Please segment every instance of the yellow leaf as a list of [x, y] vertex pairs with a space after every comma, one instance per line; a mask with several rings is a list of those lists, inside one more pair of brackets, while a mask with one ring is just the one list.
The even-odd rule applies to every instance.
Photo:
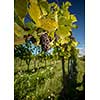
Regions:
[[58, 26], [58, 23], [56, 21], [49, 18], [42, 18], [39, 20], [41, 24], [41, 28], [42, 28], [50, 32], [56, 30]]
[[76, 19], [75, 15], [70, 15], [71, 19], [73, 23], [76, 22], [77, 22], [77, 17]]
[[72, 6], [71, 2], [67, 1], [65, 4], [66, 7]]
[[67, 51], [70, 51], [71, 50], [71, 46], [68, 45], [67, 47]]
[[53, 46], [55, 44], [52, 42], [50, 42], [50, 46]]
[[64, 16], [66, 19], [67, 20], [69, 20], [70, 16], [70, 14], [68, 10], [67, 10], [63, 12]]
[[70, 34], [70, 28], [68, 27], [63, 26], [65, 25], [60, 25], [56, 33], [57, 33], [57, 34], [61, 39], [65, 39], [63, 38], [70, 36], [71, 32]]
[[64, 48], [62, 48], [62, 52], [64, 52]]
[[23, 28], [21, 27], [16, 23], [14, 23], [14, 32], [17, 36], [18, 37], [23, 37], [23, 36], [25, 32]]
[[73, 40], [72, 42], [72, 46], [75, 47], [78, 45], [78, 42]]
[[15, 33], [14, 35], [14, 45], [17, 45], [25, 43], [25, 41], [23, 37], [17, 37]]
[[20, 27], [17, 23], [14, 23], [14, 44], [16, 45], [23, 44], [25, 41], [23, 37], [26, 33], [23, 29], [24, 28]]
[[62, 45], [69, 42], [71, 40], [68, 38], [63, 38], [62, 40], [61, 38], [61, 43]]
[[37, 26], [40, 26], [40, 24], [39, 20], [41, 16], [41, 12], [38, 4], [36, 1], [38, 0], [29, 0], [30, 4], [28, 10], [29, 13], [31, 17], [35, 22]]
[[31, 17], [35, 22], [38, 28], [39, 27], [40, 27], [44, 29], [45, 30], [49, 31], [49, 32], [53, 31], [58, 27], [57, 18], [57, 14], [56, 12], [54, 17], [56, 18], [54, 20], [49, 17], [44, 17], [42, 16], [47, 15], [46, 10], [45, 11], [42, 5], [39, 6], [37, 0], [29, 0], [30, 4], [28, 10], [29, 13]]

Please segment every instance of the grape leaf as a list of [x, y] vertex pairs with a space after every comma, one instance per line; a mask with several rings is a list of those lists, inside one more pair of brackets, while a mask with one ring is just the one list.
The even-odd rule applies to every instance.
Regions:
[[24, 18], [27, 12], [27, 1], [25, 0], [15, 0], [14, 7], [14, 9], [18, 16], [22, 19]]
[[76, 16], [71, 14], [70, 16], [72, 23], [77, 22], [77, 18], [75, 17]]
[[68, 9], [72, 4], [68, 1], [64, 3], [63, 4], [61, 8], [65, 11], [68, 10]]
[[32, 22], [27, 22], [26, 24], [25, 22], [25, 27], [29, 28], [30, 30], [34, 30], [36, 27], [34, 23]]
[[71, 44], [73, 46], [71, 47], [76, 47], [78, 44], [78, 42], [74, 40], [73, 40]]
[[71, 50], [71, 46], [69, 44], [67, 47], [67, 51], [70, 51]]
[[14, 12], [14, 22], [15, 22], [22, 27], [24, 27], [24, 25], [22, 21], [18, 15], [17, 15], [15, 11]]
[[41, 16], [42, 16], [41, 11], [37, 2], [36, 1], [38, 0], [29, 0], [30, 5], [29, 6], [27, 9], [28, 9], [29, 14], [31, 17], [35, 22], [37, 26], [40, 26], [40, 24], [39, 20]]
[[66, 37], [70, 36], [71, 32], [70, 34], [70, 28], [68, 27], [63, 26], [65, 25], [59, 25], [59, 27], [56, 33], [57, 33], [58, 36], [63, 39]]
[[63, 16], [59, 16], [58, 20], [58, 24], [61, 25], [66, 25], [67, 23], [66, 18]]
[[53, 31], [57, 29], [58, 25], [58, 23], [56, 21], [49, 18], [42, 18], [39, 20], [41, 24], [41, 28], [42, 28], [50, 32], [51, 31]]
[[62, 45], [69, 42], [71, 40], [68, 38], [63, 38], [65, 39], [61, 39], [61, 45]]
[[17, 45], [25, 43], [25, 41], [23, 37], [17, 37], [16, 33], [15, 35], [14, 33], [14, 45]]
[[63, 15], [66, 19], [67, 20], [71, 19], [70, 18], [70, 14], [68, 10], [67, 10], [63, 12]]
[[39, 3], [41, 10], [43, 15], [47, 15], [48, 13], [48, 11], [49, 7], [47, 2], [45, 1], [40, 0]]
[[19, 37], [23, 37], [25, 33], [24, 29], [21, 27], [15, 22], [14, 25], [14, 31], [18, 38]]
[[65, 7], [68, 7], [72, 5], [68, 0], [65, 4]]
[[73, 23], [72, 28], [77, 29], [78, 27], [75, 23], [74, 25]]

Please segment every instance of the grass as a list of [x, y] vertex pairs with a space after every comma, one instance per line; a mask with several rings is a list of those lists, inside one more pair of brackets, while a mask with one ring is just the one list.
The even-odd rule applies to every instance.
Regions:
[[[31, 61], [30, 68], [30, 72], [24, 72], [27, 70], [27, 66], [23, 60], [21, 65], [20, 60], [16, 59], [15, 62], [15, 68], [14, 70], [16, 74], [15, 73], [14, 84], [15, 100], [57, 100], [57, 98], [59, 95], [59, 94], [63, 87], [62, 84], [62, 75], [61, 62], [59, 61], [57, 61], [57, 64], [53, 64], [55, 63], [52, 61], [52, 65], [50, 67], [50, 63], [47, 63], [47, 67], [42, 67], [44, 66], [43, 61], [40, 65], [40, 68], [36, 68], [39, 69], [35, 71], [34, 67], [34, 63], [35, 62]], [[82, 80], [85, 70], [85, 62], [80, 60], [78, 60], [78, 64], [77, 69], [78, 71], [77, 80], [78, 84], [80, 82], [82, 82], [83, 78]], [[84, 88], [81, 86], [77, 88], [77, 89], [81, 91]], [[65, 67], [67, 73], [67, 62], [65, 62]], [[37, 61], [37, 65], [38, 63], [40, 61]], [[54, 98], [56, 99], [51, 99]]]

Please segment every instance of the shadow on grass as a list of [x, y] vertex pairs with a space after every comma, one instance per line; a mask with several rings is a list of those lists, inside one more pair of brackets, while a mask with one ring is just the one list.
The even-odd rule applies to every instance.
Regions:
[[[65, 69], [65, 64], [64, 66], [65, 62], [64, 57], [62, 57], [62, 68], [63, 80], [62, 84], [63, 82], [63, 88], [59, 94], [58, 100], [85, 100], [85, 74], [83, 77], [83, 81], [81, 83], [77, 83], [77, 76], [78, 72], [76, 66], [77, 68], [77, 61], [75, 57], [73, 55], [72, 58], [69, 58], [68, 63], [68, 74], [66, 74]], [[81, 91], [77, 90], [77, 86], [78, 87], [82, 86], [83, 84], [83, 90]]]
[[[85, 100], [85, 74], [83, 77], [83, 81], [81, 83], [77, 83], [77, 82], [70, 78], [69, 79], [69, 75], [65, 75], [65, 77], [63, 85], [63, 89], [61, 91], [57, 100]], [[81, 91], [77, 90], [76, 88], [82, 85], [83, 85], [83, 90]]]

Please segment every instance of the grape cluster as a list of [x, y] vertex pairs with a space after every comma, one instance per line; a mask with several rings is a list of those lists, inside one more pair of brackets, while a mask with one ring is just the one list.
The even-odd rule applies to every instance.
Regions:
[[47, 51], [50, 49], [50, 40], [47, 33], [45, 33], [41, 35], [40, 39], [40, 43], [42, 47], [42, 50], [46, 52]]

